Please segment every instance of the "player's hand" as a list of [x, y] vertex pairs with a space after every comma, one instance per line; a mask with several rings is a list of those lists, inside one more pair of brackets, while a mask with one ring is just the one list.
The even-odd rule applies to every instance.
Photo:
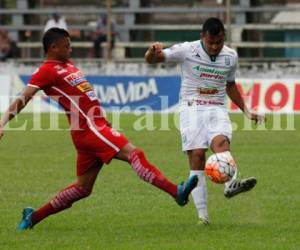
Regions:
[[258, 114], [253, 112], [250, 112], [246, 114], [247, 117], [255, 122], [255, 124], [262, 124], [266, 122], [266, 118], [265, 115]]
[[150, 53], [153, 54], [157, 55], [162, 52], [163, 46], [163, 44], [159, 42], [154, 42], [156, 43], [151, 44], [149, 48]]

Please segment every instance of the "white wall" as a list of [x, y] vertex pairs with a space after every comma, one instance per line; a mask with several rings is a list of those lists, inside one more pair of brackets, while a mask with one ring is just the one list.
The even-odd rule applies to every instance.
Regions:
[[4, 75], [0, 74], [0, 112], [2, 112], [6, 110], [8, 108], [9, 102], [10, 91], [11, 79], [10, 75]]

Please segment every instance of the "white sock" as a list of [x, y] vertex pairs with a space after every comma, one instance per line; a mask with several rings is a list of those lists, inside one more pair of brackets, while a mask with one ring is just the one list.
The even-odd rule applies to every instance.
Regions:
[[232, 179], [226, 182], [225, 183], [225, 189], [229, 187], [232, 182], [236, 179], [237, 179], [237, 177], [238, 169], [236, 168], [234, 176], [231, 178]]
[[207, 204], [207, 189], [205, 176], [204, 171], [200, 170], [191, 170], [190, 172], [190, 176], [195, 175], [197, 175], [198, 179], [198, 183], [191, 193], [198, 213], [199, 218], [204, 218], [208, 219]]

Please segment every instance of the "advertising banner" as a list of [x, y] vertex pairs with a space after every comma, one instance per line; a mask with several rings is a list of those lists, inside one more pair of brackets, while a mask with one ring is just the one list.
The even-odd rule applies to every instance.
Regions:
[[[238, 88], [244, 99], [249, 108], [256, 111], [264, 113], [300, 113], [300, 81], [296, 79], [238, 79], [237, 84]], [[231, 102], [230, 101], [228, 107], [231, 112], [238, 112], [238, 107]]]
[[[157, 76], [151, 77], [129, 76], [88, 76], [86, 78], [88, 82], [92, 84], [95, 91], [100, 101], [103, 108], [108, 111], [114, 111], [129, 112], [137, 110], [144, 111], [171, 111], [177, 105], [179, 100], [180, 80], [180, 76]], [[28, 81], [30, 77], [26, 75], [19, 76], [25, 85]]]
[[[93, 86], [103, 108], [108, 111], [113, 111], [130, 112], [138, 110], [143, 111], [165, 111], [169, 112], [176, 111], [179, 100], [179, 95], [181, 80], [179, 76], [146, 76], [142, 77], [138, 76], [91, 76], [89, 75], [85, 77]], [[296, 79], [237, 79], [237, 86], [249, 108], [264, 113], [289, 113], [300, 112], [300, 82]], [[236, 105], [235, 105], [228, 99], [227, 105], [229, 112], [240, 112]], [[22, 75], [20, 78], [25, 85], [28, 80], [29, 76]], [[41, 98], [45, 101], [49, 103], [49, 98]]]
[[87, 80], [93, 85], [97, 95], [101, 101], [102, 106], [106, 109], [115, 109], [128, 110], [132, 111], [138, 109], [158, 111], [168, 110], [177, 104], [179, 100], [180, 78], [177, 76], [161, 76], [149, 77], [127, 76], [110, 76], [104, 77], [88, 76]]

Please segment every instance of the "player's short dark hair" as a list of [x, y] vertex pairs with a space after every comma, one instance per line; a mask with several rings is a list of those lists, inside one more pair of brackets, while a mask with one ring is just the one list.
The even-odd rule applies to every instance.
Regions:
[[70, 37], [69, 33], [65, 29], [57, 28], [51, 28], [45, 32], [43, 36], [43, 44], [44, 52], [47, 53], [49, 48], [51, 44], [56, 42], [66, 37]]
[[207, 32], [211, 34], [212, 35], [217, 35], [224, 31], [225, 34], [225, 29], [223, 24], [221, 20], [217, 18], [213, 17], [211, 17], [206, 20], [203, 25], [202, 30], [203, 33]]

